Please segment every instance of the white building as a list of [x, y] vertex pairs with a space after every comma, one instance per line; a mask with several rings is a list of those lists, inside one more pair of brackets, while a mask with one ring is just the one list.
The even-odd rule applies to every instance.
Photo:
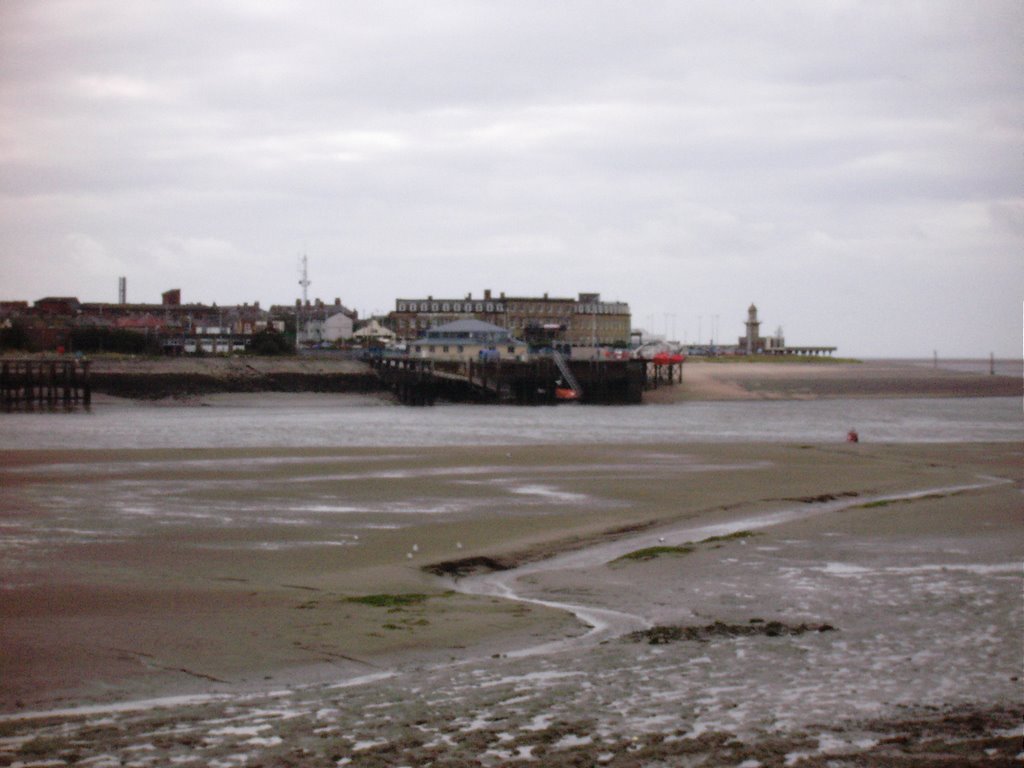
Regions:
[[353, 337], [353, 328], [354, 324], [352, 318], [344, 312], [339, 312], [328, 317], [322, 324], [322, 337], [323, 341], [332, 342], [349, 339]]
[[353, 338], [365, 346], [380, 346], [391, 347], [395, 342], [396, 336], [394, 332], [380, 324], [376, 319], [372, 319], [368, 324], [353, 334]]
[[339, 299], [335, 299], [334, 305], [328, 305], [317, 299], [313, 305], [307, 304], [303, 308], [299, 302], [296, 306], [298, 339], [299, 344], [312, 345], [323, 343], [331, 343], [351, 339], [353, 335], [355, 313], [342, 305]]
[[525, 359], [528, 353], [527, 344], [514, 338], [508, 330], [496, 325], [473, 319], [465, 319], [438, 326], [428, 330], [419, 338], [409, 343], [409, 354], [440, 360], [474, 360], [484, 357], [488, 359]]

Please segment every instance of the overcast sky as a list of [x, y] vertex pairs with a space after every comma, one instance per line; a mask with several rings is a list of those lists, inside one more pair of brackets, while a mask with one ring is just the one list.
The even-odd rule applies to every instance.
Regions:
[[759, 306], [763, 332], [783, 327], [788, 343], [834, 345], [849, 356], [1021, 356], [1024, 271], [1024, 4], [1018, 0], [882, 2], [658, 2], [566, 1], [453, 2], [2, 0], [0, 12], [0, 300], [74, 294], [84, 301], [116, 301], [118, 276], [127, 276], [129, 301], [158, 302], [162, 291], [178, 286], [186, 303], [292, 303], [300, 295], [298, 257], [308, 254], [311, 298], [340, 299], [362, 313], [393, 310], [396, 297], [480, 295], [485, 287], [511, 295], [573, 296], [586, 291], [630, 303], [636, 325], [685, 340], [736, 340], [751, 302]]

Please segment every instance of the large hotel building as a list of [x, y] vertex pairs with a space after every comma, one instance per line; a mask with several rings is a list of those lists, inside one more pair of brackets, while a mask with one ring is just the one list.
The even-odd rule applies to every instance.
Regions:
[[457, 320], [473, 318], [506, 328], [516, 337], [532, 343], [559, 343], [574, 346], [629, 344], [631, 320], [629, 304], [622, 302], [604, 302], [597, 293], [580, 293], [577, 299], [550, 297], [546, 294], [541, 297], [507, 297], [503, 292], [496, 297], [487, 289], [482, 297], [474, 298], [471, 293], [463, 298], [442, 298], [397, 299], [395, 310], [390, 315], [391, 328], [400, 340], [411, 340], [432, 327]]

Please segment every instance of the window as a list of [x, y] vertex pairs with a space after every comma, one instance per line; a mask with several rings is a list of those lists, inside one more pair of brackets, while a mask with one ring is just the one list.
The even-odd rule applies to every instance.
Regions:
[[398, 305], [398, 312], [402, 312], [406, 311], [406, 306], [405, 302], [399, 302]]
[[483, 312], [483, 304], [479, 302], [477, 303], [476, 304], [476, 312], [479, 312], [477, 313]]
[[442, 306], [442, 311], [447, 313], [451, 311], [451, 305], [448, 303], [444, 303]]
[[420, 311], [424, 312], [428, 311], [428, 305], [425, 301], [420, 304]]
[[486, 311], [489, 312], [493, 312], [494, 310], [494, 304], [492, 303], [487, 303], [486, 307]]
[[439, 305], [436, 301], [431, 304], [431, 311], [434, 312], [438, 312], [439, 310]]
[[444, 353], [448, 353], [450, 350], [449, 351], [449, 346], [445, 345], [446, 346], [443, 346], [442, 350]]

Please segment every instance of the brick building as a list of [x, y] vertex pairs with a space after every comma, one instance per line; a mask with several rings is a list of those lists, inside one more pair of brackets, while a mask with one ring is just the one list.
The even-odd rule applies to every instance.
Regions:
[[400, 298], [396, 300], [395, 310], [389, 314], [389, 323], [399, 340], [412, 340], [434, 327], [460, 320], [473, 319], [496, 325], [506, 329], [514, 336], [535, 345], [556, 344], [578, 347], [624, 345], [630, 341], [631, 314], [628, 303], [602, 301], [598, 293], [580, 293], [577, 298], [552, 297], [547, 294], [538, 297], [506, 296], [503, 292], [495, 297], [490, 290], [485, 290], [482, 297], [475, 298], [469, 293], [463, 298]]
[[29, 306], [27, 302], [3, 302], [0, 308], [0, 321], [10, 325], [16, 322], [23, 328], [29, 350], [44, 351], [62, 349], [74, 351], [76, 337], [81, 345], [84, 335], [130, 332], [151, 341], [147, 349], [163, 349], [166, 353], [194, 352], [198, 351], [225, 352], [242, 350], [251, 336], [270, 326], [282, 332], [285, 324], [274, 320], [258, 303], [229, 306], [194, 304], [181, 304], [179, 288], [163, 293], [162, 303], [80, 302], [76, 297], [44, 297]]

